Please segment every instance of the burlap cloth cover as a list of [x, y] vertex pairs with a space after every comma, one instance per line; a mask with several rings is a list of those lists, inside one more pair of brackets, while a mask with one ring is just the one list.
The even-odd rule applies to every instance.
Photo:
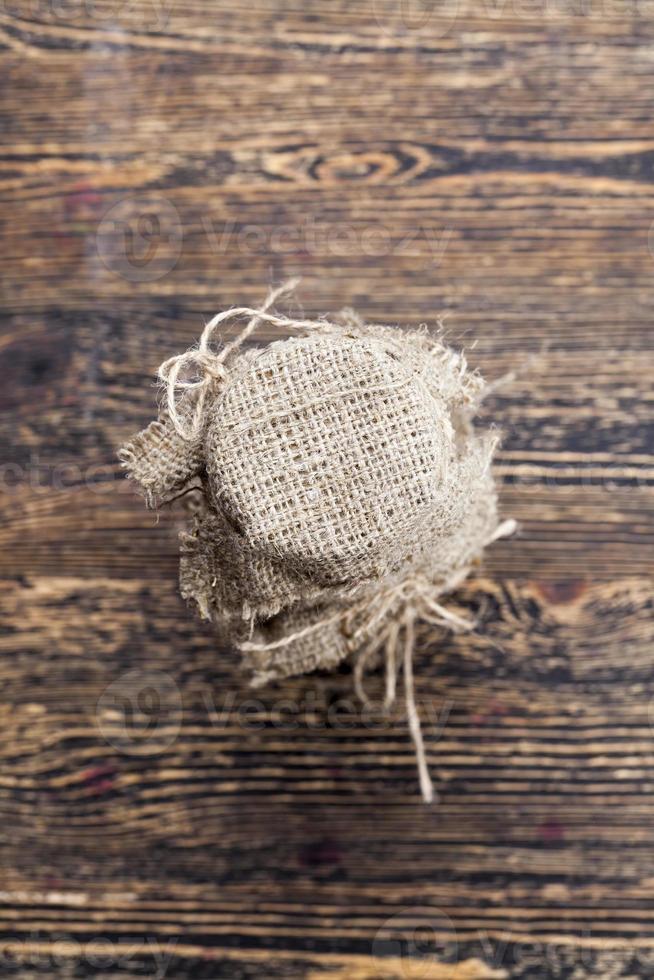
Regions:
[[[330, 321], [293, 320], [269, 312], [275, 300], [296, 284], [290, 283], [270, 295], [260, 311], [247, 308], [224, 311], [207, 324], [198, 347], [163, 363], [159, 372], [167, 397], [159, 418], [120, 451], [121, 462], [155, 507], [196, 488], [189, 529], [181, 534], [180, 591], [218, 624], [227, 640], [241, 649], [255, 684], [335, 665], [351, 655], [357, 688], [363, 699], [362, 673], [381, 656], [386, 662], [387, 703], [394, 698], [397, 671], [403, 666], [409, 725], [415, 742], [423, 797], [433, 799], [413, 693], [412, 652], [416, 617], [460, 630], [472, 626], [437, 601], [461, 582], [489, 542], [514, 530], [513, 522], [499, 523], [490, 464], [497, 436], [473, 431], [472, 419], [487, 387], [479, 375], [468, 370], [464, 356], [426, 333], [365, 325], [349, 310]], [[243, 352], [241, 342], [263, 323], [297, 335]], [[213, 334], [227, 319], [250, 318], [238, 338], [218, 351], [212, 346]]]

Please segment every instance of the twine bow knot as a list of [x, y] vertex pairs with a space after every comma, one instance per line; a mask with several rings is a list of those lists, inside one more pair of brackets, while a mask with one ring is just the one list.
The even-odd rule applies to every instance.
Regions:
[[205, 377], [215, 381], [222, 381], [226, 380], [228, 373], [226, 367], [218, 357], [209, 352], [200, 352], [196, 354], [195, 361], [204, 373]]
[[[292, 279], [271, 292], [259, 310], [246, 307], [229, 309], [214, 316], [205, 327], [197, 345], [183, 353], [169, 358], [159, 366], [158, 377], [166, 392], [166, 403], [169, 416], [176, 431], [186, 440], [195, 440], [201, 434], [207, 397], [228, 380], [229, 372], [226, 363], [231, 354], [239, 347], [262, 322], [305, 328], [316, 327], [310, 322], [290, 320], [284, 317], [272, 316], [267, 312], [279, 297], [292, 291], [300, 280]], [[246, 326], [236, 338], [217, 352], [211, 345], [214, 333], [219, 325], [228, 320], [247, 315], [250, 319]]]

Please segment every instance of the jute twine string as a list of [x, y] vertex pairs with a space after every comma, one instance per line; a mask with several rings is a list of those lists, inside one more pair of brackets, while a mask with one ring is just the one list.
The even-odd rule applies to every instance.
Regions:
[[[384, 667], [384, 709], [395, 704], [399, 675], [403, 676], [406, 717], [413, 742], [422, 797], [429, 803], [435, 799], [415, 696], [413, 659], [418, 621], [456, 632], [473, 630], [476, 624], [438, 601], [459, 586], [486, 545], [515, 531], [514, 520], [497, 524], [494, 489], [487, 470], [496, 439], [477, 440], [468, 421], [489, 387], [467, 367], [465, 357], [440, 342], [427, 343], [420, 332], [400, 337], [386, 326], [365, 324], [352, 311], [314, 321], [273, 314], [274, 303], [296, 287], [295, 279], [271, 291], [258, 309], [242, 305], [217, 314], [206, 325], [196, 346], [161, 363], [158, 373], [166, 401], [162, 421], [153, 423], [122, 451], [121, 459], [149, 494], [169, 495], [172, 489], [185, 491], [199, 474], [203, 487], [229, 489], [232, 509], [249, 517], [247, 551], [236, 575], [233, 554], [224, 559], [222, 530], [213, 543], [207, 530], [184, 567], [184, 594], [193, 597], [204, 611], [247, 618], [253, 628], [296, 603], [319, 619], [305, 625], [306, 615], [291, 616], [286, 635], [270, 642], [254, 642], [253, 633], [240, 647], [256, 668], [255, 685], [349, 655], [353, 658], [354, 687], [363, 704], [371, 705], [363, 686], [366, 670], [381, 660]], [[244, 342], [264, 323], [286, 334], [312, 334], [311, 340], [271, 346], [261, 353], [269, 368], [249, 373], [249, 359], [237, 355]], [[288, 479], [283, 448], [296, 441], [310, 459], [355, 461], [339, 498], [329, 465], [313, 470], [308, 482], [298, 466]], [[280, 558], [288, 552], [307, 576], [317, 562], [324, 581], [323, 613], [310, 611], [306, 586], [286, 573]], [[395, 502], [384, 518], [397, 530], [398, 547], [378, 529], [379, 515], [364, 506], [371, 491], [370, 471]], [[222, 325], [243, 319], [247, 322], [232, 341], [220, 346], [217, 335]], [[414, 527], [404, 514], [424, 525], [432, 549], [415, 548]], [[427, 518], [422, 512], [422, 486], [441, 489]], [[274, 531], [276, 566], [259, 560], [270, 540], [260, 528]], [[365, 564], [355, 546], [360, 539], [381, 549]], [[265, 453], [252, 453], [252, 430], [265, 432]], [[331, 553], [323, 547], [325, 525], [329, 544], [337, 543], [332, 568], [325, 565]], [[322, 494], [329, 504], [317, 519], [313, 502]], [[324, 426], [316, 434], [306, 419], [313, 411]], [[371, 434], [368, 405], [375, 405], [377, 430]], [[456, 422], [460, 444], [458, 457], [451, 454]], [[413, 425], [416, 414], [425, 413], [430, 425]], [[349, 592], [344, 596], [333, 591], [333, 578]], [[342, 433], [354, 431], [344, 449]], [[272, 479], [278, 471], [285, 474], [283, 482]], [[214, 525], [223, 527], [217, 508]]]
[[[339, 611], [270, 643], [244, 642], [240, 648], [247, 653], [266, 654], [289, 646], [338, 622], [347, 634], [348, 625], [359, 616], [363, 617], [357, 629], [348, 636], [350, 645], [358, 651], [354, 669], [354, 684], [357, 695], [366, 706], [372, 705], [363, 688], [363, 676], [370, 661], [383, 647], [385, 656], [385, 690], [384, 709], [389, 710], [395, 702], [400, 640], [404, 633], [402, 663], [407, 721], [414, 746], [421, 793], [426, 803], [433, 802], [435, 795], [428, 769], [419, 713], [416, 705], [413, 675], [413, 656], [415, 645], [415, 621], [420, 620], [455, 632], [472, 631], [476, 625], [439, 603], [436, 597], [457, 588], [470, 572], [470, 567], [457, 571], [450, 580], [436, 588], [422, 576], [412, 576], [391, 587], [382, 587], [372, 596], [367, 596], [344, 611]], [[488, 538], [485, 545], [516, 532], [517, 523], [512, 519], [503, 521]]]
[[[159, 380], [165, 388], [167, 409], [174, 428], [181, 437], [191, 442], [201, 433], [205, 416], [205, 405], [208, 395], [228, 379], [228, 370], [226, 363], [233, 353], [239, 349], [247, 338], [264, 323], [281, 328], [286, 331], [314, 331], [336, 326], [325, 319], [313, 320], [296, 319], [269, 313], [270, 309], [279, 298], [292, 292], [300, 280], [296, 278], [289, 280], [270, 292], [260, 308], [241, 307], [231, 308], [216, 315], [206, 325], [197, 344], [181, 354], [173, 356], [162, 363], [158, 370]], [[246, 316], [250, 318], [246, 326], [236, 338], [227, 344], [219, 351], [215, 351], [211, 345], [218, 328], [227, 322]], [[186, 396], [182, 412], [179, 395]]]

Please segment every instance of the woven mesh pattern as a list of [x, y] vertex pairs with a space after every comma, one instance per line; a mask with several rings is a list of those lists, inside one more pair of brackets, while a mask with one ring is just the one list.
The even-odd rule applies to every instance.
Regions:
[[[271, 305], [292, 283], [270, 293], [262, 309], [238, 308], [219, 313], [205, 326], [197, 346], [162, 363], [158, 375], [166, 387], [166, 412], [120, 451], [121, 461], [153, 506], [183, 493], [190, 512], [189, 528], [180, 535], [180, 589], [222, 631], [224, 639], [239, 647], [255, 684], [335, 665], [352, 656], [354, 687], [364, 702], [363, 672], [381, 661], [385, 666], [385, 704], [393, 703], [400, 656], [408, 725], [414, 745], [421, 793], [427, 803], [435, 798], [414, 694], [413, 655], [417, 619], [458, 631], [475, 625], [437, 600], [457, 587], [479, 559], [486, 544], [514, 530], [515, 522], [498, 523], [496, 496], [490, 465], [496, 438], [473, 430], [472, 418], [484, 392], [484, 380], [468, 370], [463, 356], [423, 333], [404, 334], [384, 326], [367, 326], [348, 310], [332, 323], [283, 319], [270, 313]], [[263, 321], [301, 331], [306, 335], [276, 342], [261, 350], [240, 351], [240, 346]], [[236, 339], [217, 351], [213, 332], [229, 318], [250, 318]]]
[[[413, 579], [429, 583], [434, 595], [452, 588], [478, 558], [497, 525], [496, 496], [489, 466], [494, 444], [487, 434], [475, 435], [470, 422], [485, 386], [482, 378], [467, 369], [462, 356], [428, 335], [365, 325], [352, 316], [339, 325], [324, 325], [308, 336], [284, 340], [234, 355], [225, 379], [208, 393], [202, 431], [190, 441], [179, 435], [165, 414], [121, 450], [122, 463], [153, 503], [164, 502], [192, 485], [202, 484], [201, 505], [194, 507], [188, 530], [181, 533], [180, 590], [237, 645], [254, 636], [273, 648], [245, 656], [258, 677], [281, 677], [337, 662], [354, 649], [342, 624], [349, 610], [358, 609], [358, 642], [366, 638], [366, 600]], [[275, 648], [281, 637], [299, 632], [300, 638]], [[393, 615], [397, 604], [391, 603], [384, 616]], [[322, 628], [306, 630], [313, 620]]]
[[444, 531], [459, 520], [456, 487], [460, 484], [450, 416], [443, 398], [424, 384], [429, 362], [423, 357], [421, 365], [404, 364], [383, 342], [338, 336], [312, 337], [274, 343], [229, 384], [207, 433], [207, 471], [216, 500], [254, 550], [280, 558], [302, 574], [325, 585], [377, 578], [399, 566], [419, 540], [429, 515], [437, 512]]
[[245, 669], [252, 673], [253, 686], [261, 686], [272, 680], [308, 673], [317, 669], [331, 670], [348, 657], [352, 651], [342, 627], [341, 620], [347, 609], [347, 604], [337, 602], [330, 605], [320, 604], [306, 608], [292, 609], [265, 622], [255, 632], [253, 638], [264, 645], [273, 644], [291, 634], [299, 633], [301, 638], [287, 646], [262, 652], [243, 652]]
[[167, 416], [163, 414], [160, 419], [154, 421], [119, 450], [119, 459], [131, 478], [140, 486], [150, 506], [156, 506], [167, 502], [188, 484], [202, 470], [204, 459], [203, 447], [201, 438], [191, 441], [183, 439], [177, 432]]
[[214, 612], [214, 617], [236, 632], [252, 619], [259, 621], [273, 617], [288, 605], [313, 603], [326, 591], [310, 581], [297, 575], [287, 563], [253, 549], [233, 527], [223, 513], [206, 506], [206, 498], [190, 519], [190, 529], [180, 534], [180, 587], [183, 596], [196, 602], [203, 616], [208, 617]]
[[[265, 647], [285, 635], [303, 634], [299, 639], [283, 647], [244, 654], [246, 668], [252, 672], [256, 684], [304, 673], [318, 666], [335, 665], [382, 633], [406, 600], [415, 601], [410, 586], [406, 595], [389, 603], [382, 618], [375, 618], [375, 598], [379, 594], [374, 586], [353, 596], [343, 597], [336, 596], [317, 607], [307, 609], [295, 607], [261, 625], [254, 637]], [[383, 591], [389, 593], [409, 578], [427, 583], [433, 596], [450, 590], [469, 573], [472, 565], [480, 559], [484, 542], [488, 540], [497, 526], [497, 502], [491, 474], [487, 472], [476, 488], [465, 523], [449, 536], [440, 536], [432, 525], [425, 528], [424, 545], [413, 566], [384, 581]], [[308, 633], [307, 628], [313, 623], [320, 623], [320, 628]]]

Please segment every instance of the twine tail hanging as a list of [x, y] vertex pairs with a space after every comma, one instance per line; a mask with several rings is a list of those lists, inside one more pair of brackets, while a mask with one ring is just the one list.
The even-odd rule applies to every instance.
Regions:
[[[401, 634], [404, 633], [403, 654], [401, 664], [403, 672], [406, 718], [413, 742], [421, 794], [427, 804], [438, 800], [428, 767], [420, 717], [416, 702], [413, 669], [413, 658], [415, 646], [415, 622], [420, 619], [453, 632], [468, 632], [476, 628], [476, 622], [463, 618], [437, 601], [434, 595], [455, 589], [470, 571], [466, 568], [460, 571], [438, 592], [418, 578], [405, 584], [413, 595], [413, 599], [407, 598], [403, 614], [398, 616], [387, 628], [381, 630], [373, 642], [360, 651], [354, 669], [354, 683], [357, 694], [363, 703], [371, 706], [363, 686], [363, 675], [370, 659], [383, 646], [385, 657], [385, 687], [384, 710], [389, 710], [395, 702]], [[488, 538], [486, 544], [513, 535], [518, 527], [516, 520], [509, 519], [500, 523]]]
[[415, 701], [413, 674], [414, 629], [415, 615], [413, 610], [407, 609], [404, 620], [404, 656], [403, 663], [405, 698], [407, 719], [410, 732], [414, 745], [420, 787], [423, 800], [427, 803], [433, 802], [434, 798], [433, 784], [428, 769], [420, 719]]
[[[369, 660], [381, 647], [384, 651], [385, 691], [383, 706], [385, 711], [390, 710], [396, 699], [397, 676], [400, 669], [403, 673], [404, 695], [406, 720], [413, 743], [421, 795], [425, 803], [435, 802], [438, 798], [429, 772], [420, 716], [416, 703], [413, 668], [413, 659], [415, 647], [415, 625], [417, 619], [425, 619], [424, 598], [420, 592], [415, 601], [407, 600], [403, 609], [386, 629], [382, 630], [374, 641], [358, 655], [354, 668], [355, 690], [364, 704], [372, 706], [363, 687], [363, 674]], [[474, 626], [441, 607], [444, 615], [438, 619], [432, 616], [430, 620], [452, 630], [454, 619], [459, 630], [465, 621], [467, 629]]]
[[[248, 641], [241, 644], [241, 652], [262, 656], [287, 648], [317, 632], [339, 623], [348, 632], [347, 625], [358, 619], [358, 626], [350, 635], [350, 643], [356, 654], [353, 669], [353, 684], [359, 700], [369, 708], [372, 704], [365, 691], [363, 681], [366, 669], [379, 651], [383, 649], [385, 662], [385, 686], [384, 709], [389, 710], [395, 702], [398, 670], [402, 668], [406, 717], [414, 748], [421, 794], [426, 804], [438, 800], [429, 772], [420, 716], [416, 703], [413, 668], [416, 621], [421, 620], [455, 633], [468, 632], [476, 628], [476, 621], [463, 618], [437, 601], [437, 597], [456, 589], [470, 572], [470, 567], [456, 570], [449, 580], [437, 588], [420, 576], [411, 577], [392, 587], [381, 589], [375, 594], [364, 598], [345, 611], [339, 610], [308, 625], [269, 643]], [[498, 524], [483, 545], [514, 534], [518, 526], [515, 520], [509, 519]], [[256, 686], [269, 678], [262, 673]]]

